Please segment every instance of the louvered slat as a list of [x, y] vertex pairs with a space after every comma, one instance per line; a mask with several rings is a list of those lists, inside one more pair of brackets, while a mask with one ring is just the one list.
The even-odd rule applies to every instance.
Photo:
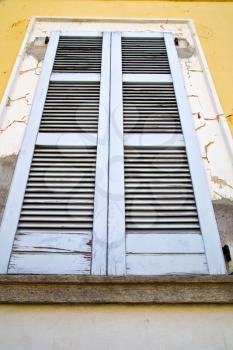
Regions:
[[124, 74], [134, 73], [137, 74], [158, 73], [169, 74], [170, 72], [169, 64], [165, 45], [164, 38], [144, 38], [122, 37], [122, 69]]
[[[37, 145], [33, 158], [24, 200], [18, 227], [18, 234], [23, 234], [41, 231], [48, 233], [78, 233], [92, 232], [95, 182], [95, 172], [96, 152], [96, 148], [55, 148], [57, 147], [44, 148]], [[72, 175], [72, 181], [70, 181], [70, 177], [63, 175], [62, 180], [58, 177], [65, 168], [67, 175]], [[88, 174], [88, 179], [83, 175]], [[54, 203], [56, 206], [54, 211]]]
[[123, 99], [124, 121], [124, 133], [182, 133], [181, 128], [174, 90], [172, 83], [133, 83], [125, 82], [123, 85]]
[[[126, 233], [133, 233], [137, 232], [150, 233], [183, 233], [200, 233], [200, 229], [199, 225], [194, 196], [187, 159], [183, 149], [170, 150], [162, 147], [154, 149], [133, 148], [125, 147], [125, 191], [126, 213]], [[180, 179], [179, 175], [187, 174]], [[190, 204], [192, 204], [192, 210], [190, 210]], [[169, 173], [169, 178], [166, 173]]]
[[56, 72], [92, 73], [99, 73], [101, 70], [102, 39], [102, 37], [76, 36], [61, 36], [59, 42], [55, 60], [54, 64], [53, 71]]
[[100, 82], [50, 82], [42, 117], [40, 128], [40, 132], [54, 133], [57, 132], [97, 132], [98, 126], [99, 103], [100, 93]]

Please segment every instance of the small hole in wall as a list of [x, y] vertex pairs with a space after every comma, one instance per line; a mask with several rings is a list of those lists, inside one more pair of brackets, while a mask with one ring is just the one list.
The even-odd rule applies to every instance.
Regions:
[[179, 39], [176, 37], [175, 36], [174, 42], [176, 46], [179, 46]]

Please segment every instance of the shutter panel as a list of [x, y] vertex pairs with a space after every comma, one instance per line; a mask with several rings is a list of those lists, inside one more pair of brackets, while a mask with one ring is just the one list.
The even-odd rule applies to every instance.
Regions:
[[108, 153], [108, 123], [110, 64], [110, 34], [61, 32], [52, 34], [50, 40], [29, 121], [16, 169], [2, 224], [0, 256], [1, 273], [65, 274], [106, 274], [107, 225]]
[[182, 77], [172, 35], [168, 33], [112, 33], [112, 56], [110, 136], [109, 225], [108, 270], [110, 274], [150, 275], [195, 273], [200, 274], [219, 274], [226, 273], [217, 228], [201, 158], [183, 83]]

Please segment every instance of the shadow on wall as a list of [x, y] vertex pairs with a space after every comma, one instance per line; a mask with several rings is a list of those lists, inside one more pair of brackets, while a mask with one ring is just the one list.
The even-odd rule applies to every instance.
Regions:
[[0, 223], [2, 218], [2, 217], [10, 186], [14, 171], [17, 159], [17, 155], [11, 155], [9, 156], [0, 158]]

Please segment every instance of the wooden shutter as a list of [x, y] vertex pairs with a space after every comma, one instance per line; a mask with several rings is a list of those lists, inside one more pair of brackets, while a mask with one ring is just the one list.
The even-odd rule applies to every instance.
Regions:
[[172, 34], [168, 33], [113, 33], [111, 47], [111, 93], [109, 195], [108, 274], [124, 275], [126, 274], [135, 275], [180, 274], [192, 273], [197, 274], [225, 274], [225, 267], [217, 228], [197, 140], [186, 95], [182, 76]]
[[67, 274], [106, 274], [107, 224], [108, 156], [110, 63], [110, 33], [89, 33], [56, 32], [51, 35], [23, 143], [18, 160], [1, 228], [0, 243], [0, 273]]

